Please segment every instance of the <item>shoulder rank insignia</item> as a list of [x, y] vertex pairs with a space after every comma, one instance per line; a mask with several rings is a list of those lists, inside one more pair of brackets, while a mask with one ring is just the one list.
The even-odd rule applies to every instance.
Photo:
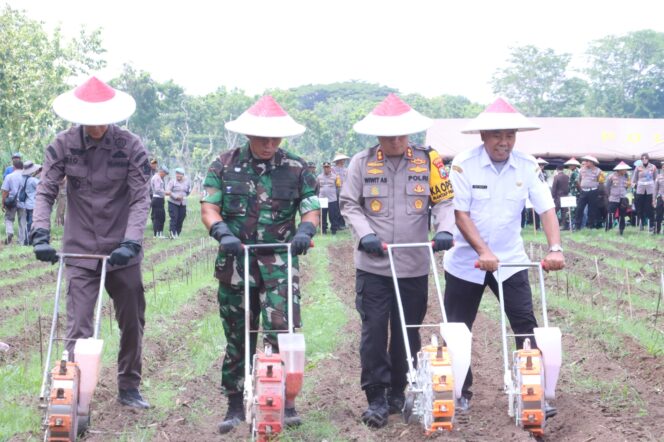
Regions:
[[373, 212], [377, 212], [381, 210], [382, 206], [382, 204], [379, 200], [375, 199], [370, 203], [370, 207]]
[[417, 184], [413, 189], [414, 192], [418, 193], [422, 193], [426, 190], [424, 188], [421, 184]]
[[422, 165], [426, 164], [426, 160], [419, 158], [415, 158], [409, 161], [412, 162], [410, 163], [417, 165]]
[[418, 166], [415, 166], [410, 168], [407, 170], [417, 173], [421, 173], [427, 171], [427, 168]]
[[384, 173], [383, 170], [374, 168], [367, 170], [367, 172], [368, 174], [373, 175], [383, 174]]
[[368, 162], [367, 165], [369, 167], [382, 167], [384, 166], [384, 162], [376, 161], [374, 162]]
[[377, 152], [377, 160], [379, 161], [383, 161], [384, 157], [382, 150], [379, 149]]
[[460, 166], [456, 165], [452, 165], [452, 170], [456, 171], [458, 173], [463, 173], [463, 169]]
[[413, 157], [413, 152], [411, 147], [408, 147], [406, 151], [406, 156], [407, 158], [412, 159]]

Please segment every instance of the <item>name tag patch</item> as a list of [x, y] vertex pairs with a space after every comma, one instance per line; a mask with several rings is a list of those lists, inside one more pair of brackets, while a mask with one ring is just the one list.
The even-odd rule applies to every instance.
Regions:
[[475, 189], [486, 189], [489, 187], [486, 185], [472, 185], [472, 188]]

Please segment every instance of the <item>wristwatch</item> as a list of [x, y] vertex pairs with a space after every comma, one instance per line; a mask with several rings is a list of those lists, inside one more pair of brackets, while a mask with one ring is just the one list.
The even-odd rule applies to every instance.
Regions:
[[550, 246], [549, 251], [550, 252], [563, 252], [563, 249], [561, 245], [559, 244], [554, 244]]

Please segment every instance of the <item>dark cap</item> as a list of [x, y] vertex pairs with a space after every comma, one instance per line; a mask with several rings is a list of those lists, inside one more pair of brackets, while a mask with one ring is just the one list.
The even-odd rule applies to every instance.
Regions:
[[158, 164], [158, 160], [154, 158], [150, 160], [150, 164]]
[[310, 162], [307, 163], [307, 166], [310, 167], [316, 167], [316, 166], [315, 162], [310, 161]]
[[331, 165], [331, 163], [326, 161], [326, 162], [323, 163], [323, 166], [326, 167], [330, 167]]

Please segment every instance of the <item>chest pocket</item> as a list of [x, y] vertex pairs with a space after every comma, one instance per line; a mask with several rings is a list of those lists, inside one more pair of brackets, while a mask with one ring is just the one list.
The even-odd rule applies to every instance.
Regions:
[[109, 160], [107, 163], [107, 169], [106, 174], [107, 178], [114, 181], [119, 180], [126, 179], [128, 172], [129, 163], [128, 160]]
[[523, 187], [519, 187], [508, 192], [505, 196], [506, 203], [511, 207], [509, 208], [514, 208], [518, 210], [522, 210], [525, 205], [526, 200], [528, 195], [527, 189]]
[[296, 181], [290, 180], [273, 179], [272, 182], [272, 209], [273, 219], [276, 221], [282, 221], [291, 219], [294, 214], [296, 206], [300, 195]]
[[430, 189], [427, 181], [426, 183], [415, 182], [409, 182], [406, 187], [406, 196], [407, 206], [406, 211], [408, 215], [419, 215], [428, 213]]
[[363, 194], [365, 214], [369, 216], [380, 217], [387, 217], [389, 214], [388, 198], [389, 194], [387, 184], [365, 184], [363, 188]]
[[491, 196], [488, 188], [471, 188], [471, 211], [481, 211], [488, 208], [488, 206]]
[[224, 181], [222, 192], [222, 216], [245, 216], [247, 213], [249, 194], [249, 186], [247, 182]]

